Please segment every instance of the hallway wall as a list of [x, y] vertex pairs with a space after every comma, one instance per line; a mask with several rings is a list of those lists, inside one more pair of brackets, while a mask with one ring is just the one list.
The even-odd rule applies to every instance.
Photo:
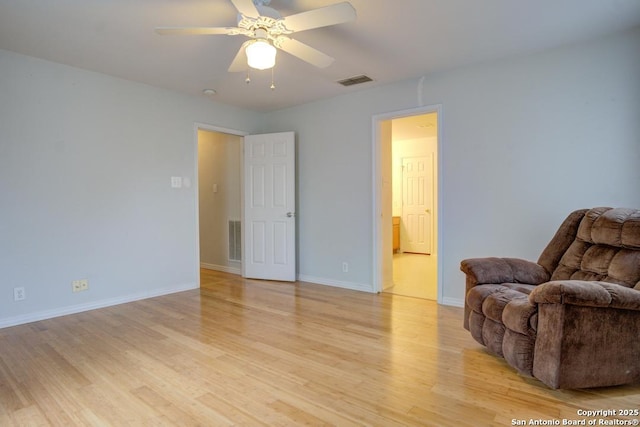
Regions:
[[229, 251], [229, 220], [240, 221], [241, 217], [241, 163], [242, 137], [223, 133], [203, 130], [198, 130], [198, 178], [200, 263], [202, 267], [239, 274], [241, 273], [241, 262], [231, 259]]

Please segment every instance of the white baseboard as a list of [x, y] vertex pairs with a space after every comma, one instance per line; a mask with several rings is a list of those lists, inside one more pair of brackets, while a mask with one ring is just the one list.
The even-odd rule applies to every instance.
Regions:
[[204, 263], [201, 262], [200, 265], [201, 268], [217, 271], [240, 275], [242, 274], [242, 272], [241, 268], [217, 265], [216, 264]]
[[4, 328], [53, 318], [92, 310], [160, 296], [189, 290], [198, 289], [199, 285], [195, 283], [188, 283], [171, 287], [158, 289], [139, 293], [92, 302], [32, 313], [23, 315], [0, 319], [0, 329]]
[[298, 280], [311, 283], [336, 287], [347, 289], [373, 293], [372, 285], [368, 284], [363, 284], [355, 282], [340, 281], [336, 280], [316, 277], [312, 276], [304, 275], [298, 275]]
[[464, 307], [464, 300], [463, 300], [456, 298], [444, 297], [442, 300], [442, 304], [444, 305], [458, 307]]
[[[194, 289], [198, 289], [199, 285], [194, 282], [170, 287], [113, 298], [55, 309], [42, 311], [23, 315], [0, 319], [0, 329], [4, 328], [53, 318], [117, 305]], [[341, 281], [305, 275], [299, 275], [298, 280], [311, 283], [371, 293], [374, 292], [371, 285], [354, 282]], [[234, 274], [241, 274], [241, 270], [235, 268], [202, 263], [201, 266], [204, 268], [226, 272]], [[458, 307], [464, 307], [464, 300], [456, 298], [445, 297], [441, 300], [443, 305]]]
[[[336, 287], [353, 290], [361, 291], [370, 293], [374, 293], [371, 285], [354, 282], [349, 282], [304, 275], [299, 275], [297, 280], [311, 283]], [[456, 298], [444, 297], [441, 303], [443, 305], [457, 307], [464, 307], [464, 300]]]

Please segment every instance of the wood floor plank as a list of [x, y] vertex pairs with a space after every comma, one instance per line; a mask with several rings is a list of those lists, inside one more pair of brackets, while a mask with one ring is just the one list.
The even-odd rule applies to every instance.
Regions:
[[580, 419], [577, 410], [639, 408], [640, 385], [586, 390], [551, 390], [534, 379], [521, 377], [502, 360], [485, 352], [462, 327], [462, 309], [440, 306], [431, 301], [385, 294], [377, 295], [299, 282], [289, 283], [248, 280], [231, 274], [202, 270], [200, 289], [101, 309], [0, 330], [0, 426], [136, 426], [140, 425], [167, 426], [298, 426], [505, 426], [522, 419]]

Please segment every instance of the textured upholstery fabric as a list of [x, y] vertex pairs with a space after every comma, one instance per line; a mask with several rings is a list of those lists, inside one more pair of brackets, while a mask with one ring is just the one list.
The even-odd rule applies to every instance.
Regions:
[[600, 281], [615, 283], [629, 287], [637, 287], [640, 283], [640, 210], [601, 208], [596, 208], [587, 212], [580, 224], [576, 237], [560, 260], [558, 266], [551, 276], [551, 280], [577, 280]]
[[586, 209], [582, 209], [573, 212], [565, 219], [549, 243], [541, 254], [537, 262], [541, 266], [549, 273], [549, 277], [557, 268], [561, 259], [569, 247], [575, 240], [578, 228], [585, 215], [589, 211]]
[[502, 314], [502, 321], [506, 327], [515, 332], [531, 337], [535, 337], [537, 328], [537, 305], [529, 301], [529, 298], [513, 298], [505, 307]]
[[551, 281], [541, 285], [531, 292], [529, 299], [532, 303], [539, 304], [567, 304], [580, 305], [594, 307], [603, 307], [636, 310], [640, 310], [640, 292], [620, 285], [605, 282], [570, 280], [565, 281]]
[[[479, 258], [463, 260], [461, 264], [461, 269], [466, 275], [466, 291], [467, 293], [478, 284], [502, 284], [503, 287], [507, 287], [515, 289], [527, 289], [523, 292], [529, 294], [531, 285], [543, 283], [549, 280], [550, 274], [543, 266], [529, 261], [511, 258]], [[470, 308], [465, 304], [464, 327], [468, 329], [468, 317], [470, 313]]]
[[593, 307], [577, 306], [569, 304], [540, 304], [540, 330], [545, 330], [545, 334], [539, 333], [535, 343], [533, 375], [552, 388], [578, 388], [608, 386], [640, 382], [640, 348], [637, 343], [640, 332], [640, 311]]
[[488, 351], [501, 357], [522, 374], [534, 376], [552, 388], [583, 388], [640, 382], [640, 274], [640, 210], [602, 208], [577, 210], [567, 217], [540, 256], [537, 263], [513, 258], [478, 258], [463, 260], [460, 268], [466, 274], [465, 326], [476, 340], [487, 347]]

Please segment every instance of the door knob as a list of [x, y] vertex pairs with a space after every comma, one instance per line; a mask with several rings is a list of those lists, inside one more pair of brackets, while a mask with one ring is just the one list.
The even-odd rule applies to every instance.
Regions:
[[295, 217], [295, 213], [293, 212], [289, 212], [285, 215], [290, 218]]
[[430, 209], [425, 209], [426, 214], [427, 213], [430, 213]]

